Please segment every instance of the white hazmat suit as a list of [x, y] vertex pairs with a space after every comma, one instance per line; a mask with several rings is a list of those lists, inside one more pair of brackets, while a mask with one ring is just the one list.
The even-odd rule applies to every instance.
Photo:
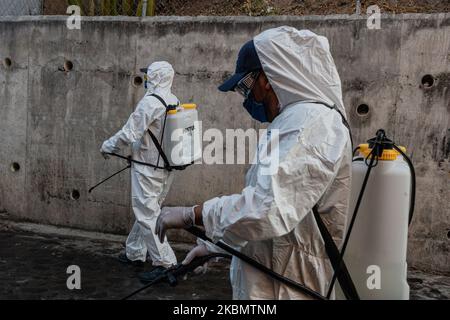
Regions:
[[[154, 266], [169, 267], [177, 263], [174, 253], [166, 239], [162, 244], [154, 234], [154, 230], [157, 218], [160, 213], [160, 207], [168, 192], [173, 179], [172, 173], [164, 170], [133, 163], [131, 170], [131, 185], [132, 207], [136, 220], [126, 242], [126, 254], [129, 259], [135, 261], [145, 261], [148, 252]], [[171, 88], [174, 76], [174, 70], [168, 62], [163, 61], [152, 63], [147, 69], [148, 88], [146, 93], [137, 106], [122, 129], [117, 132], [114, 136], [104, 142], [101, 149], [102, 152], [117, 153], [122, 146], [132, 145], [132, 159], [153, 164], [157, 163], [159, 153], [153, 143], [147, 129], [151, 130], [154, 135], [160, 140], [166, 108], [153, 94], [160, 96], [168, 105], [177, 105], [179, 102], [176, 96], [171, 93]], [[162, 158], [159, 158], [159, 165], [163, 166]]]
[[[318, 212], [339, 248], [344, 236], [350, 192], [351, 174], [351, 142], [349, 133], [339, 113], [321, 104], [334, 105], [345, 115], [342, 97], [341, 82], [330, 52], [328, 40], [309, 31], [284, 26], [265, 31], [254, 38], [255, 47], [265, 73], [279, 101], [280, 113], [268, 127], [268, 134], [259, 141], [257, 156], [265, 160], [251, 166], [246, 176], [245, 189], [239, 194], [214, 198], [204, 203], [202, 215], [206, 233], [214, 242], [222, 240], [280, 274], [325, 295], [333, 273], [321, 236], [312, 212], [313, 206], [318, 203]], [[236, 258], [232, 259], [230, 275], [234, 299], [306, 299], [310, 297], [280, 283]], [[279, 148], [264, 154], [279, 130]], [[272, 173], [268, 166], [275, 164], [278, 168]]]

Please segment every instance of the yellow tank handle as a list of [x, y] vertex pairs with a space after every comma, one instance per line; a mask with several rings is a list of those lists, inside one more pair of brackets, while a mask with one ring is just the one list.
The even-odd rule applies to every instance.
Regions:
[[183, 104], [181, 105], [183, 109], [196, 109], [197, 107], [197, 105], [193, 103], [188, 103], [190, 104]]
[[[397, 150], [393, 149], [384, 149], [383, 152], [382, 156], [378, 158], [380, 160], [393, 161], [397, 159], [398, 155], [400, 155], [400, 154]], [[370, 147], [369, 149], [369, 144], [365, 143], [367, 144], [360, 144], [359, 147], [359, 152], [366, 158], [370, 153], [372, 149]], [[406, 153], [406, 148], [403, 146], [399, 146], [400, 149], [405, 153]]]

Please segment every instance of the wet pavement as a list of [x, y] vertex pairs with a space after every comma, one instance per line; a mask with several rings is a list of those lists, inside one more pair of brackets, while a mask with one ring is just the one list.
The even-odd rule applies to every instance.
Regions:
[[[117, 254], [123, 250], [123, 246], [121, 242], [102, 239], [92, 239], [52, 234], [38, 234], [21, 230], [3, 225], [0, 229], [0, 299], [120, 299], [142, 286], [136, 275], [151, 268], [150, 263], [143, 267], [137, 267], [120, 263], [116, 258]], [[185, 280], [181, 279], [176, 287], [171, 287], [166, 283], [160, 283], [136, 295], [133, 299], [230, 299], [231, 294], [226, 263], [224, 261], [211, 263], [205, 275], [193, 275]], [[81, 290], [69, 290], [66, 284], [67, 278], [72, 275], [66, 273], [69, 265], [76, 265], [80, 267], [81, 273]], [[185, 255], [191, 245], [175, 245], [175, 251], [180, 262]]]
[[[85, 232], [71, 230], [62, 232], [55, 227], [31, 227], [27, 224], [13, 224], [0, 222], [0, 299], [120, 299], [143, 286], [137, 278], [138, 273], [152, 268], [149, 263], [143, 267], [124, 265], [117, 261], [116, 256], [123, 248], [124, 237], [98, 234], [84, 236]], [[228, 264], [226, 260], [210, 263], [207, 274], [197, 275], [190, 275], [185, 279], [180, 279], [177, 287], [171, 287], [166, 283], [160, 283], [137, 295], [132, 299], [231, 299], [231, 291], [228, 278]], [[428, 274], [417, 270], [409, 270], [408, 279], [411, 290], [411, 299], [450, 299], [450, 276]], [[78, 265], [81, 271], [81, 290], [68, 290], [66, 283], [69, 276], [66, 272], [69, 265]], [[176, 244], [174, 248], [180, 262], [192, 245], [186, 244]]]
[[415, 300], [450, 300], [450, 275], [444, 275], [425, 273], [419, 270], [409, 269], [408, 272], [408, 283], [410, 287], [410, 299]]

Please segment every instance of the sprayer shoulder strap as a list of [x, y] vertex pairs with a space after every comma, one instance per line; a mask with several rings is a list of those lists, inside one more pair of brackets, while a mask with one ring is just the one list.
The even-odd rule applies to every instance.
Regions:
[[159, 142], [153, 133], [148, 129], [147, 130], [154, 144], [162, 158], [164, 162], [166, 168], [170, 168], [170, 165], [168, 160]]
[[334, 110], [339, 113], [340, 117], [341, 115], [342, 122], [349, 132], [350, 142], [351, 140], [352, 149], [353, 151], [353, 141], [351, 129], [349, 124], [347, 120], [343, 114], [336, 106], [337, 105], [329, 105], [323, 102], [314, 102], [312, 103], [322, 104], [322, 105], [327, 107], [328, 108]]
[[335, 243], [332, 237], [321, 218], [316, 205], [314, 206], [312, 211], [322, 237], [324, 241], [326, 251], [333, 268], [335, 274], [337, 274], [338, 281], [340, 285], [343, 292], [347, 299], [352, 300], [360, 300], [355, 286], [351, 278], [347, 268], [344, 261], [340, 259], [340, 252]]
[[164, 99], [158, 95], [153, 93], [149, 95], [152, 96], [156, 98], [162, 103], [166, 110], [167, 112], [168, 106]]
[[[147, 130], [153, 142], [164, 162], [166, 168], [170, 170], [171, 170], [171, 167], [167, 157], [164, 152], [162, 148], [161, 144], [156, 137], [151, 131], [152, 130], [148, 129]], [[158, 95], [153, 93], [153, 94], [149, 95], [152, 96], [159, 100], [163, 105], [165, 108], [165, 115], [167, 115], [168, 110], [168, 106], [164, 100], [163, 98]]]

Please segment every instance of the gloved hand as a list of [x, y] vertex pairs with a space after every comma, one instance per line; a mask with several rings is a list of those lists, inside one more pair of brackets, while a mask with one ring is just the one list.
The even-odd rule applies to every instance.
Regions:
[[103, 151], [102, 150], [101, 148], [100, 151], [104, 159], [109, 159], [110, 157], [111, 156], [107, 153]]
[[[210, 251], [208, 250], [206, 245], [202, 243], [193, 248], [186, 256], [184, 260], [182, 262], [183, 265], [189, 264], [191, 261], [197, 257], [201, 257], [210, 254]], [[197, 267], [194, 271], [195, 274], [204, 273], [202, 274], [206, 273], [208, 264], [204, 262], [203, 266], [201, 266]]]
[[194, 207], [163, 207], [159, 216], [156, 223], [155, 233], [159, 238], [161, 243], [164, 241], [166, 232], [169, 229], [173, 229], [188, 228], [194, 225], [195, 220]]
[[106, 150], [105, 142], [106, 143], [105, 141], [102, 145], [101, 149], [100, 147], [100, 152], [104, 158], [104, 159], [108, 159], [111, 157], [107, 154], [111, 152], [108, 150]]

